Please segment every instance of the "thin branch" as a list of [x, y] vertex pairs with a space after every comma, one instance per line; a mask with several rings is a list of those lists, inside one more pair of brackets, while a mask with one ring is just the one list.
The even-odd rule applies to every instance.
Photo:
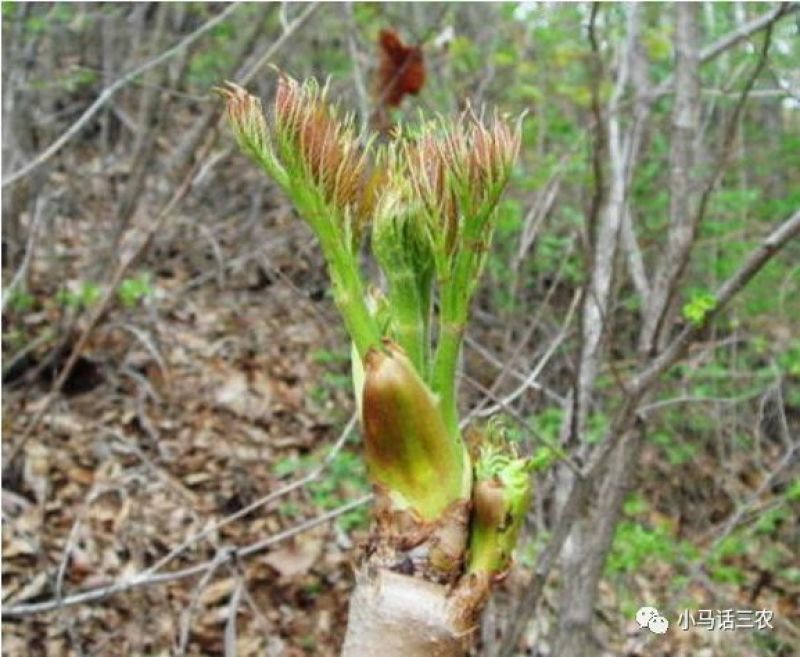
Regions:
[[629, 392], [616, 414], [600, 448], [593, 453], [590, 461], [584, 469], [584, 477], [575, 481], [555, 526], [550, 540], [538, 559], [534, 570], [512, 615], [513, 620], [503, 641], [500, 653], [504, 657], [513, 654], [528, 618], [528, 614], [533, 612], [542, 594], [547, 579], [577, 516], [586, 503], [593, 488], [594, 481], [606, 464], [608, 457], [626, 434], [624, 430], [636, 416], [639, 403], [644, 395], [670, 367], [678, 361], [693, 340], [699, 336], [707, 325], [756, 274], [791, 240], [800, 236], [800, 210], [776, 227], [746, 259], [740, 268], [718, 288], [715, 298], [716, 305], [706, 316], [702, 324], [690, 324], [670, 343], [668, 347], [625, 386]]
[[117, 594], [141, 587], [173, 582], [204, 574], [211, 569], [251, 556], [301, 533], [323, 524], [370, 502], [373, 498], [373, 494], [368, 494], [319, 516], [310, 519], [263, 540], [241, 548], [222, 549], [222, 555], [196, 565], [172, 572], [150, 575], [146, 571], [103, 587], [92, 589], [60, 599], [52, 599], [41, 602], [15, 605], [1, 610], [4, 617], [19, 617], [56, 610], [81, 604], [86, 604], [100, 601]]
[[738, 270], [719, 287], [715, 295], [715, 305], [706, 315], [701, 324], [689, 324], [683, 330], [630, 384], [634, 394], [640, 394], [649, 389], [653, 382], [679, 359], [689, 345], [745, 285], [791, 240], [800, 236], [800, 208], [795, 213], [773, 230], [745, 260]]
[[[504, 372], [505, 373], [520, 382], [525, 382], [528, 378], [525, 374], [515, 369], [512, 365], [515, 361], [514, 357], [510, 358], [504, 363], [490, 351], [469, 335], [465, 335], [465, 345], [473, 350], [479, 355], [483, 357], [486, 361], [501, 371], [497, 378], [490, 388], [487, 389], [487, 398], [481, 401], [476, 407], [473, 412], [477, 412], [485, 406], [490, 395], [494, 396], [498, 386], [496, 382]], [[527, 385], [528, 388], [542, 393], [552, 400], [561, 405], [565, 404], [565, 398], [560, 395], [555, 391], [535, 381], [529, 381]]]
[[726, 404], [736, 404], [753, 399], [762, 395], [763, 390], [756, 391], [732, 397], [711, 397], [703, 396], [683, 395], [655, 401], [641, 406], [638, 411], [640, 415], [644, 415], [665, 407], [682, 404], [703, 403]]
[[774, 9], [740, 26], [700, 51], [700, 63], [704, 64], [712, 60], [728, 49], [747, 39], [755, 33], [772, 25], [777, 20], [800, 10], [800, 2], [782, 2]]
[[5, 313], [6, 307], [9, 301], [12, 297], [17, 287], [21, 286], [25, 287], [24, 283], [27, 277], [27, 273], [32, 259], [40, 229], [40, 225], [45, 215], [45, 209], [51, 199], [46, 196], [42, 196], [37, 198], [35, 202], [34, 215], [30, 225], [28, 238], [25, 251], [22, 262], [9, 284], [6, 288], [2, 297], [2, 312]]
[[509, 406], [528, 389], [535, 386], [537, 379], [567, 335], [573, 317], [581, 298], [581, 291], [577, 289], [558, 334], [548, 347], [545, 353], [536, 365], [518, 387], [506, 396], [502, 398], [495, 404], [485, 409], [476, 409], [468, 415], [467, 420], [473, 417], [486, 417], [492, 415], [498, 411]]
[[79, 132], [100, 109], [119, 91], [143, 73], [158, 66], [172, 58], [209, 31], [225, 20], [239, 7], [239, 3], [233, 3], [217, 16], [209, 20], [174, 46], [156, 57], [142, 64], [120, 78], [104, 90], [75, 123], [70, 126], [62, 135], [41, 153], [27, 164], [1, 181], [3, 188], [28, 175], [55, 154]]
[[339, 437], [330, 449], [321, 463], [306, 475], [262, 497], [216, 523], [189, 537], [144, 572], [153, 574], [159, 571], [168, 563], [198, 541], [213, 533], [217, 532], [222, 528], [283, 496], [316, 480], [335, 458], [341, 450], [355, 425], [356, 417], [354, 413]]
[[[567, 249], [560, 259], [559, 265], [555, 275], [543, 299], [537, 304], [537, 308], [523, 334], [519, 339], [510, 356], [506, 358], [505, 363], [500, 362], [495, 356], [467, 335], [465, 342], [491, 363], [497, 366], [501, 370], [489, 388], [493, 394], [498, 391], [508, 375], [511, 375], [519, 381], [525, 381], [528, 377], [515, 369], [513, 365], [519, 361], [523, 351], [539, 326], [542, 318], [550, 307], [550, 302], [553, 296], [558, 289], [578, 240], [574, 232]], [[540, 390], [563, 406], [565, 399], [550, 389], [535, 382], [529, 382], [530, 387]], [[513, 288], [517, 288], [518, 281], [516, 268], [513, 268], [515, 280], [512, 284]], [[488, 401], [482, 400], [476, 409], [476, 412], [485, 406]], [[509, 345], [511, 336], [510, 327], [504, 342]], [[512, 298], [516, 298], [516, 292], [512, 292]]]
[[234, 591], [230, 598], [228, 609], [228, 618], [226, 623], [224, 637], [225, 657], [236, 657], [237, 653], [236, 645], [237, 641], [237, 618], [238, 610], [244, 589], [244, 580], [239, 577]]
[[368, 125], [369, 115], [369, 98], [361, 65], [361, 55], [358, 49], [358, 45], [356, 40], [357, 26], [354, 15], [353, 2], [345, 2], [345, 8], [348, 24], [348, 47], [353, 69], [353, 79], [358, 101], [362, 132], [366, 131]]
[[189, 605], [185, 608], [181, 614], [179, 643], [177, 651], [178, 657], [184, 657], [188, 646], [191, 623], [194, 616], [200, 604], [200, 598], [220, 566], [228, 561], [228, 553], [220, 549], [211, 562], [208, 569], [205, 571], [196, 586]]
[[[800, 10], [800, 2], [785, 2], [780, 4], [772, 10], [738, 27], [708, 46], [700, 50], [699, 61], [702, 66], [754, 34], [770, 26], [780, 19], [790, 15]], [[674, 84], [674, 79], [671, 75], [666, 78], [652, 91], [651, 98], [655, 100], [671, 91]]]
[[[44, 417], [78, 361], [90, 337], [102, 318], [112, 305], [119, 285], [128, 271], [145, 253], [153, 238], [161, 229], [169, 216], [197, 182], [195, 174], [215, 143], [218, 132], [217, 128], [210, 132], [195, 161], [190, 167], [182, 182], [148, 229], [138, 246], [128, 258], [120, 264], [104, 295], [88, 319], [87, 326], [78, 340], [64, 366], [39, 410], [25, 429], [20, 439], [9, 449], [10, 453], [3, 463], [3, 471], [8, 468]], [[316, 9], [317, 3], [312, 3], [306, 9], [289, 27], [287, 31], [267, 50], [261, 58], [242, 75], [240, 82], [244, 84], [287, 42], [288, 38]], [[169, 53], [173, 54], [199, 36], [199, 31], [194, 33], [175, 47], [150, 62], [148, 68], [152, 67], [157, 60], [161, 61]], [[220, 15], [200, 28], [206, 31], [226, 18], [238, 4], [233, 4]], [[101, 94], [101, 98], [113, 88], [122, 82], [118, 81]], [[28, 172], [17, 172], [11, 177], [19, 177]], [[140, 67], [134, 72], [138, 74], [148, 69]], [[133, 73], [121, 79], [135, 77]], [[101, 100], [98, 98], [93, 107]]]
[[281, 35], [260, 58], [241, 75], [238, 82], [243, 86], [250, 82], [258, 71], [280, 50], [293, 35], [319, 7], [319, 2], [310, 2], [303, 12], [287, 26]]

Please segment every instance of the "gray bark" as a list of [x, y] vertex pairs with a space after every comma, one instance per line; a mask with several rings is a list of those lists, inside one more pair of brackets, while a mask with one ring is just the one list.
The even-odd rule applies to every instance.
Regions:
[[[645, 351], [662, 346], [669, 333], [662, 328], [695, 236], [697, 215], [692, 198], [691, 175], [695, 137], [699, 123], [699, 99], [697, 6], [679, 2], [676, 6], [676, 93], [670, 161], [671, 206], [669, 239], [648, 294], [643, 300], [645, 307], [640, 345]], [[632, 423], [635, 416], [631, 415], [626, 425], [620, 428], [624, 436], [611, 453], [607, 465], [594, 485], [593, 503], [578, 520], [564, 548], [562, 565], [564, 582], [561, 594], [559, 625], [553, 653], [559, 657], [587, 657], [598, 652], [592, 632], [592, 618], [604, 563], [612, 544], [615, 530], [632, 471], [641, 447], [641, 430], [633, 430]], [[630, 229], [626, 241], [629, 252], [629, 265], [639, 280], [637, 286], [641, 289], [647, 285], [642, 266], [638, 261], [633, 230], [624, 223], [628, 217], [627, 201], [631, 167], [626, 164], [635, 162], [634, 149], [638, 149], [642, 126], [648, 112], [645, 106], [637, 108], [637, 120], [626, 140], [620, 136], [612, 98], [609, 120], [609, 154], [611, 166], [611, 191], [598, 242], [594, 274], [605, 283], [613, 270], [614, 249], [602, 248], [603, 229]], [[608, 289], [594, 287], [595, 294], [602, 292], [593, 302], [599, 309], [584, 316], [584, 341], [578, 390], [580, 396], [574, 427], [583, 428], [595, 380], [599, 351], [593, 337], [600, 332], [608, 312]], [[627, 58], [632, 67], [639, 28], [636, 5], [629, 7]], [[624, 63], [616, 85], [621, 93], [628, 78]], [[598, 322], [592, 329], [585, 322]]]
[[[592, 403], [609, 311], [616, 257], [627, 209], [630, 166], [626, 163], [632, 152], [632, 140], [625, 140], [621, 133], [618, 110], [629, 81], [638, 37], [641, 9], [636, 3], [628, 6], [627, 38], [620, 60], [618, 76], [608, 110], [607, 138], [611, 180], [608, 198], [601, 212], [595, 249], [592, 274], [583, 309], [582, 339], [577, 388], [569, 421], [571, 434], [569, 444], [584, 447], [586, 425]], [[597, 584], [605, 554], [599, 547], [603, 542], [589, 509], [585, 509], [574, 525], [562, 552], [563, 584], [561, 594], [559, 622], [555, 640], [555, 654], [564, 657], [591, 655], [595, 651], [591, 644], [591, 624]], [[561, 474], [561, 495], [574, 484], [574, 476], [565, 469]]]
[[667, 319], [695, 237], [699, 216], [696, 210], [696, 197], [692, 182], [692, 172], [695, 160], [695, 141], [700, 122], [699, 49], [698, 8], [690, 3], [676, 3], [676, 30], [674, 46], [676, 53], [675, 75], [676, 91], [672, 119], [670, 162], [670, 228], [665, 252], [661, 256], [655, 273], [650, 295], [647, 300], [639, 347], [642, 353], [656, 353], [664, 345], [668, 335], [669, 323]]
[[366, 567], [358, 572], [355, 590], [351, 596], [347, 631], [341, 657], [462, 657], [465, 651], [465, 634], [449, 597], [449, 588], [385, 570]]

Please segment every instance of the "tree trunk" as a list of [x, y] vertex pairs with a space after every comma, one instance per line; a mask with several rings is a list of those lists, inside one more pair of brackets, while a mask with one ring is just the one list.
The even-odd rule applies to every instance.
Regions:
[[641, 444], [641, 432], [634, 429], [629, 431], [612, 453], [601, 484], [595, 495], [596, 504], [590, 516], [577, 523], [576, 528], [580, 530], [572, 535], [564, 550], [564, 568], [570, 568], [569, 574], [564, 578], [559, 619], [559, 631], [554, 651], [560, 657], [587, 657], [599, 652], [592, 630], [592, 618], [598, 592], [598, 586], [607, 556], [610, 551], [623, 502], [630, 488], [633, 466], [637, 462]]
[[356, 574], [356, 586], [350, 601], [348, 626], [341, 657], [460, 657], [464, 655], [467, 645], [465, 640], [469, 633], [459, 615], [455, 599], [448, 594], [452, 588], [386, 570], [365, 566]]
[[[640, 348], [644, 357], [658, 352], [669, 336], [671, 325], [668, 314], [676, 284], [682, 273], [695, 237], [696, 222], [690, 176], [694, 161], [694, 139], [697, 129], [699, 109], [697, 5], [679, 2], [676, 6], [676, 99], [672, 117], [673, 126], [670, 159], [671, 222], [667, 249], [660, 260], [646, 304], [640, 341]], [[611, 545], [632, 470], [637, 462], [641, 446], [641, 430], [627, 426], [622, 428], [626, 435], [614, 449], [600, 483], [596, 485], [595, 503], [577, 523], [564, 549], [563, 564], [565, 573], [561, 601], [559, 626], [554, 653], [558, 657], [586, 657], [597, 653], [592, 632], [592, 617], [603, 567]], [[636, 24], [632, 19], [629, 23], [629, 38], [636, 39]], [[608, 211], [616, 211], [611, 204]], [[624, 187], [626, 180], [618, 183]]]

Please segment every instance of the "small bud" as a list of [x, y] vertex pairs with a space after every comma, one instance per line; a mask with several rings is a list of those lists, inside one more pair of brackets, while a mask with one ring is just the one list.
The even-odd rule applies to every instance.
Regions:
[[325, 89], [321, 90], [313, 81], [302, 84], [283, 75], [279, 80], [275, 100], [275, 120], [276, 130], [287, 148], [283, 154], [289, 158], [295, 155], [313, 183], [320, 188], [326, 201], [343, 211], [348, 209], [358, 213], [362, 207], [362, 193], [368, 179], [366, 172], [366, 151], [359, 148], [350, 120], [340, 121], [333, 107], [326, 102]]
[[[438, 248], [445, 255], [449, 256], [459, 247], [482, 249], [488, 246], [493, 211], [507, 182], [519, 149], [520, 129], [512, 130], [501, 118], [496, 118], [490, 128], [471, 115], [464, 115], [459, 121], [427, 126], [415, 143], [407, 144], [404, 151], [407, 172], [413, 191], [426, 210]], [[463, 235], [471, 234], [470, 244], [464, 244]], [[476, 222], [476, 229], [468, 229], [466, 225]], [[484, 226], [490, 228], [485, 235], [480, 228]]]
[[260, 100], [250, 94], [243, 88], [231, 82], [225, 82], [224, 86], [214, 89], [226, 99], [226, 113], [235, 136], [240, 145], [244, 150], [257, 155], [269, 149], [269, 141], [267, 124], [263, 112]]
[[484, 125], [476, 121], [472, 127], [469, 165], [470, 179], [475, 181], [476, 185], [483, 185], [489, 188], [498, 185], [504, 185], [509, 175], [514, 162], [518, 154], [520, 142], [520, 135], [519, 131], [513, 133], [506, 123], [496, 117], [490, 131]]
[[518, 458], [497, 427], [489, 426], [484, 435], [484, 443], [477, 448], [477, 459], [475, 463], [475, 482], [473, 488], [473, 512], [470, 545], [469, 572], [482, 572], [497, 576], [508, 569], [530, 498], [529, 464], [526, 460]]
[[374, 482], [388, 489], [400, 503], [412, 507], [425, 521], [437, 518], [452, 502], [465, 498], [465, 455], [460, 444], [453, 440], [448, 433], [436, 398], [416, 372], [406, 354], [394, 343], [387, 341], [384, 350], [371, 349], [365, 360], [365, 379], [362, 402], [362, 416], [365, 439], [365, 455], [370, 475]]

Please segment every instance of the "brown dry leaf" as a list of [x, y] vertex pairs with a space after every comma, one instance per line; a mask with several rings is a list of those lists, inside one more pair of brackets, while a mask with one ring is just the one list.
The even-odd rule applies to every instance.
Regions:
[[229, 598], [235, 587], [236, 581], [230, 577], [225, 579], [214, 582], [206, 587], [200, 597], [200, 602], [206, 606], [213, 606]]
[[49, 474], [50, 466], [49, 450], [45, 446], [38, 442], [30, 441], [25, 449], [25, 462], [23, 470], [23, 480], [25, 484], [33, 493], [38, 503], [43, 504], [47, 498], [50, 486]]
[[94, 483], [95, 474], [94, 470], [78, 466], [70, 466], [67, 470], [67, 474], [68, 478], [75, 482], [85, 486], [89, 486]]
[[48, 573], [41, 571], [28, 583], [21, 588], [14, 597], [13, 600], [7, 600], [6, 603], [11, 602], [17, 603], [25, 601], [37, 596], [43, 591], [47, 584], [48, 580]]
[[214, 393], [215, 404], [220, 407], [250, 421], [263, 420], [268, 420], [272, 414], [270, 408], [273, 395], [271, 384], [268, 378], [260, 373], [254, 373], [250, 381], [244, 372], [236, 370], [229, 370], [221, 373], [222, 382], [216, 389]]
[[278, 572], [281, 577], [290, 578], [306, 574], [316, 561], [320, 554], [323, 543], [320, 537], [306, 536], [298, 538], [285, 546], [272, 551], [264, 557], [264, 561]]
[[55, 414], [45, 419], [49, 426], [55, 433], [70, 436], [76, 436], [82, 434], [86, 428], [84, 423], [80, 422], [78, 418], [73, 414], [67, 413]]
[[16, 537], [7, 541], [4, 541], [3, 550], [3, 556], [7, 559], [9, 559], [20, 556], [33, 556], [38, 553], [38, 549], [32, 542], [32, 541], [23, 537]]

